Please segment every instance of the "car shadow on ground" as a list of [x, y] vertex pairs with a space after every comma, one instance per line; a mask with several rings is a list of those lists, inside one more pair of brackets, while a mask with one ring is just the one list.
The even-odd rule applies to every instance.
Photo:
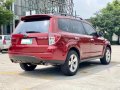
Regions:
[[34, 71], [28, 72], [24, 72], [20, 73], [20, 75], [28, 77], [41, 79], [54, 80], [64, 80], [75, 79], [85, 77], [89, 75], [93, 75], [102, 71], [107, 70], [108, 70], [112, 67], [116, 66], [118, 64], [120, 64], [120, 63], [116, 62], [111, 62], [111, 64], [109, 65], [100, 65], [102, 64], [98, 61], [88, 61], [90, 62], [85, 62], [80, 64], [79, 67], [78, 73], [74, 76], [71, 77], [63, 75], [61, 71], [60, 67], [49, 66], [49, 67], [42, 68], [38, 68]]

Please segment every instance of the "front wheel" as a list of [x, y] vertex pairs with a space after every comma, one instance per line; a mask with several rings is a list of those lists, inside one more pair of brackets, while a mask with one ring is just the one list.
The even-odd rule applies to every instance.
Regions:
[[23, 70], [28, 71], [33, 71], [36, 67], [37, 65], [30, 64], [24, 63], [20, 63], [20, 66]]
[[100, 60], [103, 65], [107, 65], [110, 64], [111, 60], [111, 51], [109, 47], [107, 47], [103, 58], [100, 59]]
[[79, 62], [79, 57], [77, 53], [78, 52], [76, 52], [72, 50], [72, 51], [69, 52], [66, 59], [65, 63], [61, 66], [61, 69], [64, 74], [68, 76], [72, 76], [76, 74], [78, 70]]

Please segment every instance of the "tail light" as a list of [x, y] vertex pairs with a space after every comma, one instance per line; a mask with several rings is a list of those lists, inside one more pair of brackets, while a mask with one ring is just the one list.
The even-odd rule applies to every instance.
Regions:
[[60, 40], [61, 36], [60, 34], [56, 34], [52, 33], [54, 34], [49, 34], [49, 45], [54, 45], [55, 44]]
[[4, 46], [6, 44], [6, 40], [4, 38], [3, 42]]

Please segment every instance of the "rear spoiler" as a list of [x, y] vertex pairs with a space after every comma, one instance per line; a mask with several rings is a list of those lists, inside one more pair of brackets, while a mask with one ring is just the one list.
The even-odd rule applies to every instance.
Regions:
[[21, 21], [25, 21], [34, 20], [47, 20], [51, 18], [53, 16], [47, 15], [30, 15], [32, 16], [27, 16], [21, 17]]

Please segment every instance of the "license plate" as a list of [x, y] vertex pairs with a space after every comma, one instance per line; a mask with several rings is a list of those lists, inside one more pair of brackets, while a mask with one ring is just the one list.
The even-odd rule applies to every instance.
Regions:
[[22, 39], [21, 42], [21, 44], [32, 44], [32, 39]]

